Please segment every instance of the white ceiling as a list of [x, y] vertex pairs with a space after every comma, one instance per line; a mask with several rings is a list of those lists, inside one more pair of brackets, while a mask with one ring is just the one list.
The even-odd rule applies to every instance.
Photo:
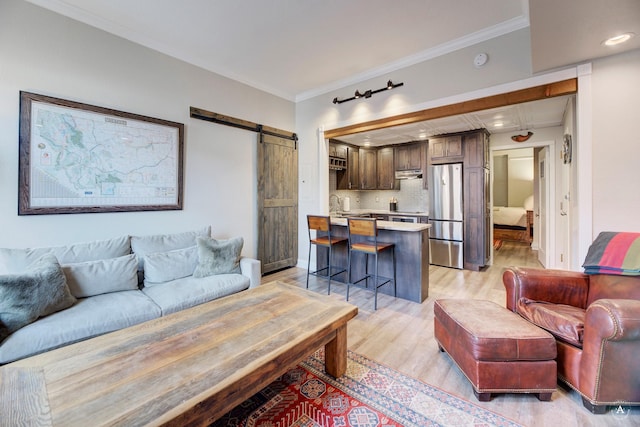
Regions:
[[[206, 69], [292, 101], [300, 101], [375, 77], [386, 75], [392, 71], [523, 28], [530, 28], [532, 48], [532, 73], [556, 68], [640, 47], [640, 0], [404, 0], [392, 2], [385, 0], [26, 0], [32, 3]], [[545, 123], [558, 123], [563, 112], [564, 98], [549, 106], [545, 103], [501, 109], [504, 115], [514, 129], [530, 129]], [[481, 124], [490, 129], [491, 118], [499, 111], [473, 113], [455, 119], [445, 118], [429, 123], [430, 134], [464, 129]], [[638, 35], [629, 42], [614, 49], [605, 48], [599, 43], [609, 36], [632, 30]], [[535, 108], [544, 105], [545, 112]], [[407, 130], [410, 137], [417, 135]]]
[[330, 0], [27, 0], [35, 4], [204, 68], [290, 100], [300, 100], [403, 67], [419, 61], [529, 26], [526, 0]]

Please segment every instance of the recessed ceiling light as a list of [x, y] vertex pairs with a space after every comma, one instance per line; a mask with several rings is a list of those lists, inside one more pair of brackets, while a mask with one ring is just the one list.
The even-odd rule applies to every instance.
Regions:
[[503, 122], [495, 122], [494, 125], [494, 127], [503, 127], [504, 123], [503, 125]]
[[635, 33], [629, 32], [630, 33], [626, 33], [615, 36], [607, 39], [602, 42], [603, 45], [608, 46], [614, 46], [625, 42], [635, 36]]

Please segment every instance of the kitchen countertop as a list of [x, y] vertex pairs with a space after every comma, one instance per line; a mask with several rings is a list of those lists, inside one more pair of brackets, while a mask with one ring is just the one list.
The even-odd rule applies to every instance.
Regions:
[[419, 212], [417, 211], [394, 211], [379, 209], [353, 209], [347, 212], [341, 211], [335, 213], [343, 216], [363, 214], [371, 213], [374, 214], [394, 215], [401, 216], [427, 216], [429, 215], [428, 211]]
[[[382, 230], [386, 230], [406, 232], [417, 232], [427, 230], [432, 226], [429, 224], [416, 223], [406, 222], [400, 222], [384, 221], [378, 220], [377, 225], [378, 229]], [[331, 217], [331, 224], [346, 227], [347, 225], [347, 218], [337, 217]], [[372, 212], [371, 210], [366, 212]]]

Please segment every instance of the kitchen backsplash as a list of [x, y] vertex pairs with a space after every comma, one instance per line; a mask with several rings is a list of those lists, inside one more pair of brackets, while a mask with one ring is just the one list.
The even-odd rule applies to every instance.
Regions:
[[[330, 195], [335, 195], [339, 197], [340, 203], [340, 210], [342, 210], [342, 202], [345, 196], [350, 196], [350, 210], [360, 209], [389, 210], [389, 199], [396, 197], [399, 212], [428, 212], [429, 208], [428, 190], [423, 188], [423, 179], [418, 179], [400, 180], [400, 190], [368, 190], [364, 191], [354, 190], [336, 190], [337, 186], [337, 179], [335, 171], [330, 171], [329, 176], [329, 183]], [[331, 211], [336, 202], [335, 197], [330, 197]]]

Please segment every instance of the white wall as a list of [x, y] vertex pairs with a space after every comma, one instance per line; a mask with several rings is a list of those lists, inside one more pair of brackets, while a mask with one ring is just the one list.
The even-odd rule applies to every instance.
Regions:
[[640, 135], [638, 131], [640, 112], [640, 49], [593, 62], [592, 72], [593, 106], [592, 133], [593, 137], [593, 237], [602, 231], [631, 231], [640, 232]]
[[[0, 3], [0, 201], [0, 247], [48, 246], [124, 235], [187, 231], [210, 224], [215, 237], [243, 236], [245, 240], [244, 256], [256, 256], [256, 133], [189, 118], [189, 107], [193, 106], [283, 129], [294, 130], [295, 112], [293, 103], [182, 62], [22, 1], [4, 0]], [[17, 216], [19, 90], [28, 91], [178, 122], [185, 123], [184, 210], [178, 211]]]
[[[494, 169], [496, 169], [495, 156], [502, 155], [507, 156], [507, 181], [508, 203], [502, 206], [520, 207], [524, 207], [524, 202], [528, 197], [533, 195], [533, 180], [534, 176], [533, 159], [533, 148], [520, 148], [493, 152], [494, 160]], [[498, 180], [497, 170], [494, 170], [494, 205], [500, 205], [496, 200], [496, 183]]]
[[[306, 215], [328, 212], [328, 169], [326, 161], [326, 147], [323, 140], [319, 140], [318, 128], [331, 129], [376, 119], [480, 97], [475, 92], [491, 87], [531, 77], [530, 40], [528, 28], [504, 36], [390, 73], [376, 78], [303, 101], [296, 103], [296, 131], [301, 139], [300, 149], [299, 266], [305, 266], [308, 250]], [[357, 88], [361, 91], [383, 87], [389, 79], [396, 83], [403, 82], [404, 86], [390, 91], [377, 94], [366, 100], [358, 100], [336, 105], [331, 102], [334, 97], [344, 98], [352, 96]], [[487, 52], [490, 59], [486, 66], [478, 69], [473, 66], [473, 59], [478, 52]]]
[[[564, 127], [536, 130], [536, 139], [553, 141], [555, 159], [560, 159], [562, 136], [566, 131], [572, 133], [574, 145], [573, 160], [569, 170], [560, 160], [556, 161], [556, 177], [562, 180], [554, 199], [555, 208], [567, 203], [565, 196], [570, 197], [571, 217], [567, 226], [565, 217], [558, 221], [553, 217], [553, 230], [561, 237], [567, 233], [554, 227], [570, 227], [569, 247], [551, 247], [557, 256], [553, 261], [554, 265], [580, 270], [589, 245], [600, 231], [640, 231], [640, 193], [636, 188], [640, 180], [639, 154], [640, 137], [637, 131], [637, 114], [640, 109], [640, 49], [629, 52], [610, 56], [573, 69], [579, 80], [579, 102], [570, 106], [571, 114], [575, 109], [576, 121], [568, 117]], [[344, 89], [297, 104], [296, 131], [305, 135], [307, 141], [313, 141], [318, 127], [329, 129], [437, 106], [485, 96], [484, 87], [490, 92], [503, 87], [505, 92], [522, 83], [530, 82], [532, 86], [545, 79], [546, 74], [530, 75], [530, 47], [523, 37], [524, 30], [482, 44], [391, 73], [383, 78]], [[301, 149], [300, 155], [308, 174], [313, 177], [307, 186], [313, 195], [306, 195], [300, 206], [300, 229], [305, 230], [304, 216], [308, 213], [325, 211], [327, 203], [323, 191], [326, 165], [318, 155], [325, 149], [319, 141]], [[331, 106], [329, 101], [335, 96], [346, 97], [356, 89], [376, 88], [386, 78], [404, 82], [405, 86], [381, 97]], [[472, 52], [486, 51], [498, 67], [475, 70], [466, 67]], [[300, 253], [300, 259], [306, 256], [304, 238]], [[549, 74], [557, 76], [571, 70], [567, 68]], [[501, 143], [493, 135], [490, 144]], [[565, 260], [570, 256], [570, 266]]]

